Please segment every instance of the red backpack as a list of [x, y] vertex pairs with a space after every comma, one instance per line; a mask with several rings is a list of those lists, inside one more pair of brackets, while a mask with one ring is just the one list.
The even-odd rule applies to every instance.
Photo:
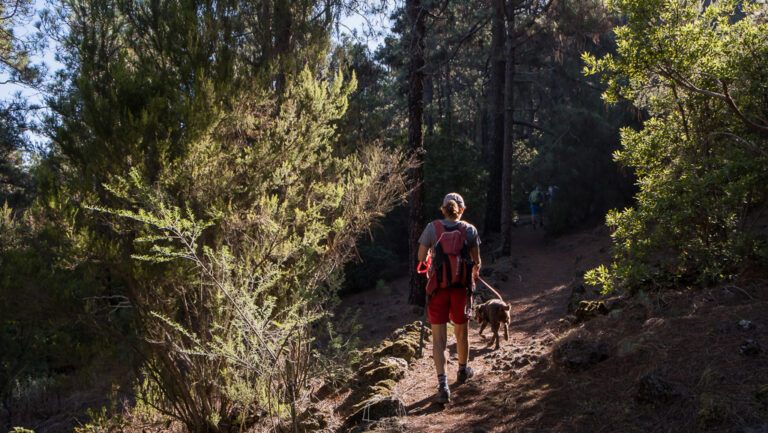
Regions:
[[439, 288], [461, 287], [471, 290], [474, 284], [472, 276], [472, 270], [475, 264], [472, 260], [466, 242], [466, 235], [467, 225], [460, 221], [456, 227], [446, 229], [440, 220], [435, 220], [433, 224], [437, 240], [434, 246], [434, 256], [431, 261], [427, 275], [428, 279], [426, 290], [428, 295], [432, 295]]

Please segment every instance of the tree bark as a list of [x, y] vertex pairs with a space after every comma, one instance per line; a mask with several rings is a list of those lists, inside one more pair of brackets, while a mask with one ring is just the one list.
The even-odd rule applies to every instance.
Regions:
[[449, 136], [453, 136], [453, 117], [452, 88], [452, 81], [451, 74], [450, 59], [446, 61], [445, 70], [445, 88], [446, 110], [446, 129]]
[[286, 70], [288, 66], [289, 57], [291, 49], [291, 42], [292, 20], [290, 4], [290, 0], [277, 0], [275, 6], [273, 20], [273, 27], [275, 35], [274, 44], [274, 53], [278, 62], [278, 68], [275, 80], [275, 90], [277, 95], [282, 98], [286, 86], [287, 74]]
[[424, 105], [424, 40], [426, 12], [422, 5], [421, 0], [406, 0], [406, 12], [408, 17], [409, 31], [409, 81], [408, 104], [409, 134], [409, 150], [414, 156], [416, 165], [408, 171], [411, 191], [409, 195], [409, 257], [410, 287], [409, 304], [424, 306], [426, 277], [416, 272], [418, 261], [417, 255], [418, 247], [418, 239], [424, 227], [424, 218], [423, 203], [424, 199], [423, 182], [423, 133], [422, 129]]
[[505, 38], [504, 0], [493, 0], [493, 15], [492, 26], [490, 82], [489, 86], [490, 118], [490, 128], [489, 177], [487, 186], [486, 209], [484, 229], [484, 233], [499, 232], [501, 227], [501, 192], [503, 162], [502, 158], [504, 145], [503, 139], [504, 131], [504, 110], [503, 101], [505, 66], [504, 54]]
[[514, 0], [508, 0], [506, 14], [505, 82], [504, 91], [504, 123], [503, 162], [501, 181], [501, 217], [502, 255], [509, 255], [511, 251], [512, 207], [512, 191], [511, 178], [513, 167], [514, 131], [514, 89], [515, 67], [515, 23]]
[[424, 85], [424, 120], [426, 128], [426, 132], [427, 136], [434, 136], [434, 117], [432, 111], [431, 105], [433, 101], [434, 89], [433, 79], [431, 74], [425, 76]]

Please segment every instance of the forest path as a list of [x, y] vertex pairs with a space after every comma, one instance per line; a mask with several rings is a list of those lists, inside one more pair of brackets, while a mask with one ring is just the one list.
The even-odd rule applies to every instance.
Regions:
[[[447, 372], [452, 393], [452, 402], [445, 405], [434, 402], [437, 382], [431, 354], [431, 342], [425, 343], [424, 356], [414, 362], [406, 375], [392, 391], [392, 395], [402, 400], [407, 408], [407, 415], [400, 420], [399, 431], [425, 432], [471, 432], [477, 426], [489, 431], [514, 431], [514, 426], [498, 424], [495, 411], [506, 392], [500, 392], [513, 388], [533, 361], [549, 351], [554, 339], [553, 329], [566, 313], [570, 295], [569, 287], [579, 273], [600, 263], [610, 242], [606, 231], [602, 228], [579, 232], [553, 240], [548, 240], [543, 229], [534, 230], [529, 224], [513, 229], [513, 255], [493, 261], [490, 252], [496, 248], [492, 240], [481, 245], [484, 268], [495, 270], [486, 280], [497, 289], [511, 306], [510, 341], [502, 341], [502, 347], [498, 350], [487, 347], [487, 342], [479, 337], [477, 322], [470, 323], [470, 364], [475, 371], [475, 378], [462, 385], [456, 384], [457, 361], [455, 340], [449, 331], [448, 351], [449, 361]], [[394, 282], [391, 294], [360, 294], [345, 301], [362, 307], [361, 321], [364, 325], [363, 338], [381, 342], [399, 325], [423, 318], [407, 312], [407, 278]], [[485, 335], [491, 335], [486, 328]]]

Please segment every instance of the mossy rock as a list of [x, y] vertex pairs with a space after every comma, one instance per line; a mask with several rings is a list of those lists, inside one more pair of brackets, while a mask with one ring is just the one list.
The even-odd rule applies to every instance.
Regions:
[[393, 343], [392, 350], [392, 355], [396, 357], [404, 359], [408, 362], [413, 360], [418, 350], [418, 342], [413, 342], [409, 340], [398, 340]]
[[408, 367], [408, 363], [405, 359], [392, 356], [383, 356], [385, 357], [377, 358], [370, 362], [359, 368], [359, 376], [363, 378], [363, 382], [370, 384], [374, 382], [369, 382], [365, 376], [365, 373], [382, 367], [392, 366], [404, 372]]
[[383, 380], [376, 383], [375, 386], [377, 386], [385, 388], [389, 390], [393, 389], [397, 382], [393, 380], [389, 379], [385, 380]]
[[610, 312], [604, 301], [589, 301], [583, 300], [579, 302], [579, 303], [574, 313], [578, 320], [585, 321], [590, 319], [599, 315], [604, 315]]
[[[419, 330], [415, 332], [408, 332], [401, 337], [401, 338], [416, 341], [417, 345], [421, 338], [421, 334]], [[432, 333], [431, 334], [431, 329], [427, 328], [428, 329], [425, 329], [423, 337], [424, 341], [430, 341]]]
[[392, 351], [393, 351], [392, 347], [394, 342], [390, 340], [384, 340], [376, 349], [373, 353], [373, 357], [380, 358], [388, 355], [392, 355]]
[[418, 342], [410, 339], [399, 339], [393, 342], [391, 341], [386, 341], [382, 343], [374, 354], [375, 357], [379, 358], [387, 356], [392, 356], [405, 359], [408, 363], [414, 358], [418, 350]]
[[391, 380], [398, 381], [405, 375], [405, 371], [393, 364], [389, 364], [366, 371], [362, 372], [362, 377], [365, 383], [373, 384], [383, 380]]
[[390, 397], [390, 393], [391, 389], [381, 386], [377, 385], [373, 385], [368, 387], [366, 394], [366, 399], [370, 399], [377, 395], [384, 397]]
[[[402, 339], [408, 339], [416, 341], [416, 344], [421, 339], [422, 329], [421, 321], [417, 321], [396, 330], [392, 333], [391, 340], [396, 341]], [[431, 327], [428, 325], [423, 328], [424, 341], [429, 341], [431, 337]]]
[[398, 417], [406, 416], [406, 408], [402, 401], [398, 399], [389, 397], [375, 396], [355, 405], [356, 411], [345, 420], [344, 425], [347, 428], [365, 422], [378, 420], [383, 418]]
[[405, 359], [397, 357], [387, 356], [379, 360], [379, 365], [383, 366], [392, 365], [396, 366], [399, 369], [404, 371], [408, 369], [408, 363]]
[[351, 364], [351, 368], [355, 369], [359, 368], [361, 364], [363, 364], [372, 358], [373, 352], [373, 348], [366, 348], [366, 349], [359, 351], [355, 354], [358, 360]]

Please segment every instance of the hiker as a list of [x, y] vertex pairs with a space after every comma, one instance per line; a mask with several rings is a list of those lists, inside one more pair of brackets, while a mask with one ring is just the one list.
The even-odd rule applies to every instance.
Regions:
[[[430, 254], [431, 263], [427, 288], [427, 313], [433, 336], [433, 358], [438, 380], [438, 401], [445, 403], [450, 402], [450, 389], [447, 383], [446, 368], [447, 323], [449, 319], [453, 322], [457, 344], [458, 362], [457, 383], [461, 384], [472, 377], [474, 373], [471, 367], [467, 365], [469, 351], [468, 330], [468, 322], [471, 312], [472, 293], [481, 263], [479, 248], [480, 241], [477, 230], [473, 225], [459, 220], [465, 209], [464, 199], [458, 193], [450, 193], [445, 196], [441, 209], [444, 219], [429, 223], [419, 238], [418, 258], [421, 263], [427, 261]], [[450, 248], [442, 243], [461, 243], [462, 258], [457, 261], [465, 266], [457, 265], [456, 258], [449, 261], [457, 268], [444, 274], [439, 272], [447, 267], [439, 264], [449, 262], [447, 258]], [[458, 273], [464, 277], [461, 281], [446, 282]]]
[[551, 207], [552, 207], [554, 201], [555, 201], [554, 197], [558, 194], [560, 188], [553, 184], [548, 187], [548, 191], [547, 195], [550, 208]]
[[541, 227], [543, 227], [542, 212], [543, 204], [545, 199], [544, 194], [541, 190], [539, 185], [536, 186], [529, 196], [529, 200], [531, 212], [531, 220], [534, 231], [536, 228], [537, 220]]

